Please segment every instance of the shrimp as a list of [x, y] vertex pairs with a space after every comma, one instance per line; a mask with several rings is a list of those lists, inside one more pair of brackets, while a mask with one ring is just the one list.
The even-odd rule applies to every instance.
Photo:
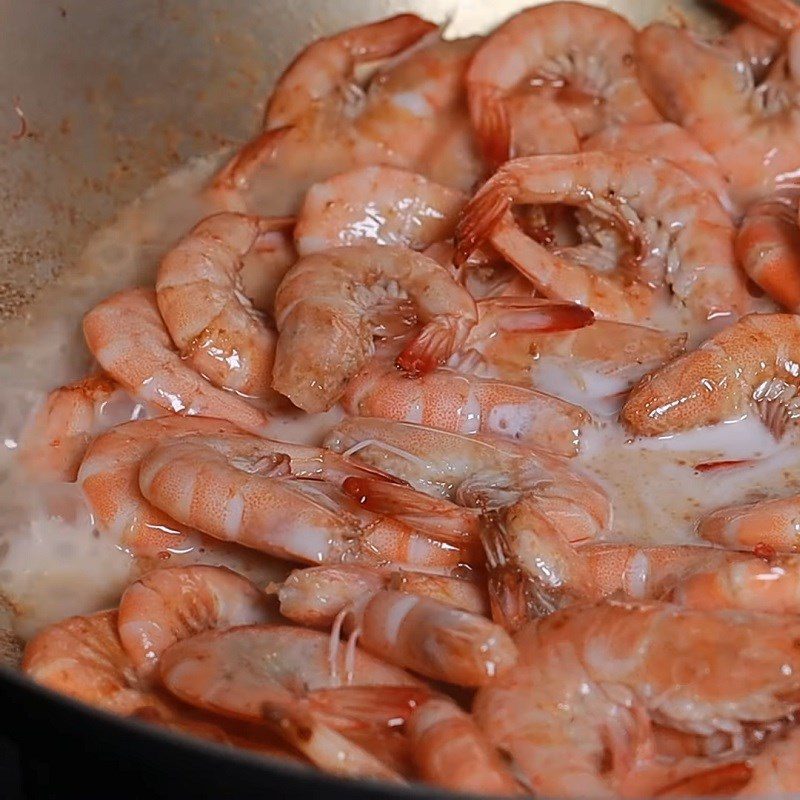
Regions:
[[777, 552], [788, 553], [800, 553], [800, 531], [798, 531], [798, 519], [800, 515], [800, 495], [795, 495], [789, 497], [765, 500], [726, 507], [710, 512], [700, 519], [697, 525], [697, 533], [707, 541], [729, 547], [746, 548], [765, 546]]
[[89, 447], [79, 469], [77, 480], [92, 510], [95, 525], [102, 534], [110, 537], [142, 559], [155, 559], [165, 552], [179, 548], [192, 531], [147, 502], [139, 490], [138, 474], [142, 458], [157, 445], [168, 439], [188, 435], [218, 434], [231, 433], [237, 429], [224, 421], [202, 418], [171, 415], [157, 419], [136, 421], [117, 426], [94, 440]]
[[[636, 44], [636, 58], [641, 82], [654, 104], [665, 117], [686, 129], [717, 161], [730, 187], [733, 199], [743, 208], [774, 191], [779, 184], [796, 173], [800, 158], [798, 147], [800, 119], [796, 96], [796, 51], [800, 38], [792, 33], [782, 47], [779, 39], [773, 48], [760, 47], [759, 53], [743, 52], [739, 36], [715, 43], [703, 40], [687, 28], [654, 23], [640, 32]], [[795, 26], [798, 19], [796, 6], [789, 1], [766, 5], [761, 2], [737, 3], [739, 11], [747, 7], [749, 14], [759, 13], [761, 20], [770, 19], [781, 25]]]
[[243, 747], [260, 754], [298, 760], [297, 754], [260, 728], [207, 715], [177, 703], [157, 687], [145, 688], [122, 645], [117, 630], [118, 620], [116, 611], [104, 611], [85, 617], [72, 617], [44, 629], [29, 642], [25, 652], [22, 668], [33, 680], [49, 688], [93, 706], [124, 716], [131, 716], [174, 730], [232, 746]]
[[270, 609], [264, 594], [247, 579], [224, 567], [197, 565], [153, 570], [128, 586], [121, 598], [118, 613], [118, 629], [120, 641], [140, 679], [146, 682], [154, 676], [161, 653], [173, 644], [205, 630], [224, 629], [242, 625], [253, 625], [270, 621]]
[[[591, 480], [571, 467], [566, 459], [544, 451], [536, 451], [511, 442], [445, 432], [415, 424], [371, 418], [351, 418], [343, 421], [328, 435], [327, 446], [336, 451], [346, 453], [371, 467], [383, 470], [410, 483], [417, 490], [436, 497], [450, 499], [469, 507], [497, 507], [516, 502], [522, 494], [531, 493], [555, 525], [566, 529], [571, 540], [593, 539], [609, 525], [611, 512], [610, 503], [604, 491]], [[392, 497], [389, 489], [385, 496]]]
[[92, 438], [117, 422], [121, 416], [127, 419], [135, 418], [144, 412], [143, 407], [134, 401], [111, 379], [101, 374], [96, 374], [89, 377], [54, 389], [29, 420], [20, 436], [19, 456], [27, 471], [38, 480], [46, 479], [70, 482], [75, 481], [81, 461]]
[[398, 357], [398, 365], [409, 372], [420, 373], [428, 371], [444, 361], [462, 346], [477, 317], [474, 300], [450, 275], [446, 269], [427, 257], [405, 248], [373, 245], [336, 248], [304, 257], [288, 273], [278, 291], [275, 313], [279, 334], [272, 387], [291, 399], [294, 404], [308, 412], [327, 410], [340, 397], [349, 381], [374, 353], [374, 336], [381, 333], [387, 321], [395, 325], [398, 308], [406, 308], [409, 318], [418, 320], [423, 326]]
[[303, 255], [344, 245], [359, 244], [369, 241], [379, 244], [400, 245], [416, 250], [423, 250], [435, 242], [452, 238], [459, 213], [468, 198], [463, 193], [439, 184], [413, 172], [386, 166], [367, 166], [339, 175], [309, 188], [299, 214], [295, 231], [295, 241], [299, 255]]
[[465, 713], [451, 700], [441, 697], [433, 697], [421, 705], [412, 713], [408, 725], [413, 757], [421, 778], [429, 783], [454, 791], [486, 796], [508, 796], [522, 794], [521, 789], [509, 772], [497, 752], [485, 737], [469, 714]]
[[[139, 474], [140, 489], [148, 501], [182, 523], [223, 541], [231, 541], [279, 557], [307, 563], [337, 563], [351, 561], [374, 564], [415, 565], [433, 570], [450, 569], [469, 559], [469, 554], [461, 548], [432, 538], [394, 520], [365, 510], [340, 490], [335, 481], [325, 480], [325, 470], [312, 476], [290, 461], [290, 474], [272, 474], [275, 465], [281, 468], [281, 454], [298, 446], [246, 437], [224, 436], [194, 436], [153, 449], [142, 462]], [[356, 467], [353, 474], [365, 474]]]
[[165, 325], [186, 362], [216, 386], [233, 390], [244, 395], [264, 397], [269, 395], [276, 338], [275, 332], [259, 315], [243, 293], [240, 273], [245, 255], [258, 247], [261, 237], [285, 226], [285, 219], [274, 220], [222, 212], [202, 220], [166, 255], [160, 264], [156, 281], [156, 299]]
[[430, 598], [474, 614], [486, 616], [488, 611], [486, 595], [480, 584], [454, 577], [407, 571], [388, 571], [357, 565], [337, 565], [306, 568], [292, 571], [281, 585], [274, 588], [279, 600], [281, 613], [293, 622], [314, 627], [325, 627], [333, 624], [337, 616], [360, 597], [386, 588]]
[[580, 142], [577, 131], [568, 114], [556, 100], [551, 100], [536, 94], [524, 94], [508, 97], [503, 102], [504, 113], [507, 117], [511, 140], [508, 156], [514, 158], [532, 155], [567, 153], [573, 153], [580, 150]]
[[793, 403], [798, 381], [796, 364], [800, 356], [800, 318], [790, 314], [750, 314], [706, 341], [697, 349], [682, 356], [643, 378], [631, 392], [621, 414], [622, 422], [636, 435], [654, 436], [712, 424], [741, 415], [756, 406], [775, 436], [781, 435], [788, 421], [797, 415]]
[[[647, 317], [656, 299], [655, 287], [666, 282], [674, 295], [701, 318], [739, 313], [748, 299], [744, 281], [737, 268], [733, 250], [734, 230], [730, 219], [711, 192], [700, 187], [680, 169], [666, 161], [630, 152], [587, 152], [574, 155], [538, 156], [513, 160], [499, 169], [464, 209], [457, 236], [459, 243], [456, 264], [463, 263], [472, 251], [487, 240], [531, 281], [536, 289], [548, 297], [576, 302], [589, 306], [600, 317], [635, 323]], [[569, 253], [550, 252], [527, 236], [515, 222], [509, 210], [517, 203], [553, 204], [562, 202], [586, 211], [619, 232], [621, 253], [614, 260], [621, 265], [630, 262], [627, 269], [597, 272], [569, 258]]]
[[275, 85], [266, 107], [264, 125], [267, 130], [300, 124], [308, 115], [341, 116], [350, 96], [356, 69], [359, 65], [395, 56], [420, 41], [423, 37], [436, 31], [436, 25], [412, 14], [402, 14], [377, 22], [348, 29], [332, 36], [316, 40], [297, 56]]
[[637, 797], [636, 774], [654, 760], [651, 720], [684, 732], [710, 736], [718, 732], [737, 733], [750, 723], [768, 724], [793, 714], [800, 704], [800, 654], [795, 644], [800, 625], [793, 617], [724, 611], [683, 610], [671, 605], [604, 602], [594, 605], [576, 606], [528, 624], [515, 637], [521, 655], [517, 667], [478, 691], [472, 711], [477, 723], [494, 745], [506, 753], [534, 793], [553, 796], [618, 796], [625, 785], [626, 793]]
[[[282, 613], [295, 622], [333, 625], [333, 635], [337, 640], [341, 626], [357, 638], [361, 647], [389, 661], [431, 678], [465, 686], [480, 686], [499, 672], [512, 666], [516, 658], [513, 645], [506, 632], [480, 615], [455, 606], [450, 600], [453, 590], [458, 598], [464, 594], [463, 590], [450, 587], [463, 582], [453, 578], [430, 577], [426, 582], [412, 580], [400, 590], [391, 588], [391, 577], [364, 570], [343, 572], [337, 568], [313, 568], [292, 575], [278, 591]], [[435, 593], [448, 596], [445, 602], [428, 594], [434, 582], [438, 585]], [[422, 593], [416, 593], [414, 586], [424, 589]]]
[[592, 398], [598, 393], [604, 396], [625, 393], [646, 373], [674, 359], [683, 352], [686, 335], [673, 335], [651, 328], [605, 320], [596, 320], [592, 325], [574, 330], [533, 333], [522, 331], [498, 331], [490, 336], [482, 337], [482, 322], [473, 331], [466, 346], [478, 351], [487, 374], [505, 381], [536, 386], [542, 386], [552, 379], [553, 366], [557, 369], [558, 383], [554, 387], [560, 394], [563, 390], [562, 374], [570, 377], [575, 384], [583, 403], [585, 394]]
[[260, 626], [205, 632], [175, 644], [162, 654], [159, 671], [165, 687], [180, 699], [203, 710], [273, 727], [316, 765], [340, 775], [367, 776], [399, 781], [398, 774], [349, 739], [353, 726], [375, 730], [404, 722], [416, 704], [426, 699], [430, 691], [405, 672], [354, 648], [331, 654], [328, 634], [283, 626]]
[[610, 124], [622, 122], [652, 122], [658, 120], [658, 114], [638, 83], [633, 57], [635, 32], [626, 20], [606, 9], [594, 8], [580, 3], [556, 2], [527, 9], [508, 20], [488, 37], [474, 56], [466, 76], [467, 91], [470, 114], [488, 166], [493, 169], [509, 158], [513, 131], [504, 102], [507, 96], [536, 87], [535, 92], [557, 103], [572, 122], [579, 138], [583, 138]]
[[83, 322], [84, 335], [89, 349], [106, 372], [136, 399], [176, 413], [225, 419], [252, 433], [264, 433], [267, 420], [264, 414], [233, 393], [218, 389], [184, 362], [173, 346], [159, 314], [154, 291], [145, 289], [128, 289], [111, 296], [87, 313]]
[[773, 194], [754, 204], [748, 209], [738, 232], [735, 245], [737, 257], [747, 275], [771, 297], [792, 312], [800, 312], [800, 228], [798, 224], [798, 210], [800, 206], [800, 184], [783, 184]]
[[584, 141], [582, 150], [631, 151], [665, 159], [675, 164], [696, 180], [699, 185], [713, 192], [720, 204], [732, 218], [738, 217], [739, 209], [730, 196], [728, 183], [714, 158], [683, 128], [671, 122], [659, 122], [646, 124], [627, 124], [607, 127]]
[[581, 408], [551, 395], [508, 383], [443, 369], [413, 379], [399, 372], [392, 363], [377, 357], [350, 381], [340, 401], [347, 414], [373, 416], [419, 423], [457, 433], [493, 435], [528, 443], [568, 457], [578, 454], [580, 433], [591, 421], [588, 413]]

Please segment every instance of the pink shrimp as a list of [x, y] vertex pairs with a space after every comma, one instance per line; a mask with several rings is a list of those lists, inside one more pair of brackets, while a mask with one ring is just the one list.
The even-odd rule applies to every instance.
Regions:
[[[326, 480], [327, 470], [310, 475], [301, 463], [282, 464], [281, 457], [285, 450], [290, 454], [300, 446], [246, 437], [227, 436], [196, 436], [155, 448], [142, 462], [139, 477], [140, 490], [149, 501], [180, 522], [224, 541], [232, 541], [276, 556], [306, 563], [337, 563], [349, 561], [377, 564], [416, 565], [433, 570], [446, 570], [470, 559], [468, 551], [432, 538], [390, 518], [364, 510], [339, 489], [337, 480]], [[352, 474], [370, 474], [355, 466]]]
[[800, 186], [793, 184], [780, 185], [774, 193], [750, 206], [743, 220], [736, 238], [736, 254], [746, 274], [771, 297], [792, 312], [800, 312], [800, 228], [798, 224], [798, 210], [800, 206]]
[[686, 354], [648, 375], [632, 390], [621, 413], [622, 422], [635, 434], [654, 436], [716, 423], [757, 408], [775, 435], [780, 437], [786, 424], [796, 413], [793, 402], [798, 380], [796, 365], [800, 351], [800, 318], [790, 314], [750, 314], [706, 341], [697, 349]]
[[72, 482], [76, 479], [81, 461], [92, 438], [118, 422], [135, 418], [144, 412], [143, 407], [131, 399], [112, 379], [97, 374], [52, 390], [44, 403], [29, 420], [20, 436], [19, 455], [25, 467], [36, 480], [47, 479]]
[[683, 610], [667, 604], [604, 603], [576, 606], [529, 624], [515, 638], [521, 654], [517, 667], [478, 691], [472, 711], [478, 724], [494, 745], [504, 751], [533, 792], [554, 796], [640, 796], [648, 791], [636, 782], [649, 765], [656, 768], [651, 719], [683, 732], [711, 736], [717, 732], [736, 733], [752, 723], [769, 725], [794, 713], [800, 703], [800, 666], [796, 643], [800, 625], [794, 617], [735, 612]]
[[306, 194], [295, 229], [295, 239], [298, 251], [302, 255], [341, 246], [369, 242], [391, 245], [402, 245], [415, 250], [423, 250], [433, 243], [452, 238], [459, 214], [468, 197], [461, 192], [438, 184], [416, 173], [388, 166], [368, 166], [344, 173], [312, 186]]
[[[635, 323], [647, 317], [655, 300], [654, 287], [667, 283], [674, 295], [702, 319], [743, 311], [747, 298], [744, 281], [736, 266], [733, 249], [734, 231], [732, 223], [711, 192], [700, 187], [680, 169], [665, 161], [630, 152], [588, 152], [564, 156], [538, 156], [513, 160], [499, 169], [464, 209], [457, 236], [459, 246], [456, 263], [461, 264], [473, 250], [488, 241], [516, 266], [545, 296], [586, 304], [599, 316]], [[590, 211], [620, 237], [621, 254], [612, 254], [615, 263], [628, 267], [610, 272], [597, 272], [564, 254], [552, 253], [522, 232], [509, 210], [518, 203], [552, 204], [563, 203]], [[589, 246], [606, 254], [600, 246]]]
[[398, 357], [398, 365], [409, 372], [422, 373], [432, 369], [459, 349], [477, 319], [474, 299], [451, 276], [446, 269], [427, 257], [402, 247], [369, 245], [336, 248], [304, 257], [289, 271], [278, 292], [275, 312], [279, 335], [272, 386], [308, 412], [327, 410], [343, 393], [347, 383], [374, 353], [374, 338], [381, 333], [385, 325], [405, 322], [407, 329], [415, 319], [423, 326]]
[[204, 710], [262, 724], [267, 723], [318, 766], [335, 774], [400, 780], [400, 776], [379, 759], [349, 738], [360, 728], [377, 733], [406, 719], [413, 708], [430, 694], [428, 690], [408, 674], [358, 650], [336, 651], [332, 661], [327, 634], [282, 626], [260, 626], [202, 633], [172, 646], [161, 656], [160, 673], [165, 687], [182, 700]]
[[369, 365], [351, 380], [340, 402], [348, 414], [379, 417], [415, 422], [449, 431], [468, 434], [475, 433], [498, 436], [524, 442], [567, 456], [578, 453], [580, 432], [590, 423], [590, 416], [581, 408], [556, 397], [512, 384], [449, 370], [437, 370], [413, 379], [400, 373], [391, 362], [376, 357]]
[[240, 274], [245, 256], [252, 250], [257, 249], [262, 238], [284, 228], [285, 220], [253, 217], [223, 212], [207, 218], [196, 225], [161, 261], [156, 282], [156, 297], [163, 320], [182, 356], [195, 370], [216, 386], [235, 390], [242, 394], [261, 397], [269, 395], [272, 367], [277, 336], [271, 326], [259, 316], [249, 299], [244, 296]]
[[203, 631], [270, 622], [271, 612], [266, 596], [251, 582], [227, 568], [201, 565], [153, 570], [127, 587], [120, 600], [118, 615], [118, 630], [121, 643], [140, 679], [145, 682], [152, 680], [161, 654], [172, 644]]
[[235, 394], [217, 388], [181, 360], [179, 353], [175, 350], [159, 314], [155, 293], [145, 289], [128, 289], [111, 296], [91, 310], [84, 318], [83, 327], [88, 347], [103, 369], [107, 373], [135, 398], [176, 413], [225, 419], [246, 430], [257, 433], [265, 433], [266, 416]]
[[535, 91], [560, 105], [582, 138], [614, 122], [653, 122], [659, 116], [638, 83], [633, 58], [635, 32], [627, 21], [608, 10], [570, 2], [554, 2], [525, 10], [510, 19], [487, 38], [474, 57], [466, 77], [470, 113], [488, 165], [493, 169], [509, 158], [513, 131], [504, 101], [507, 96], [540, 85]]

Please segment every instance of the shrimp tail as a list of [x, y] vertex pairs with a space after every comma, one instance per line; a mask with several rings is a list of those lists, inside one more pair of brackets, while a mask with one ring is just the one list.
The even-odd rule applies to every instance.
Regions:
[[722, 5], [758, 26], [775, 35], [780, 36], [790, 33], [794, 28], [800, 24], [800, 10], [792, 0], [718, 0]]
[[488, 240], [504, 216], [512, 206], [512, 198], [502, 180], [492, 180], [490, 184], [486, 185], [462, 210], [455, 234], [456, 248], [453, 260], [456, 267], [462, 267], [471, 255]]
[[441, 540], [462, 543], [466, 539], [475, 538], [477, 534], [476, 527], [478, 517], [472, 510], [461, 507], [442, 499], [429, 496], [406, 486], [368, 478], [350, 477], [345, 480], [343, 488], [346, 494], [359, 501], [362, 506], [371, 511], [393, 517], [409, 524]]
[[499, 310], [496, 320], [497, 331], [510, 332], [548, 333], [568, 331], [590, 326], [596, 317], [591, 309], [576, 303], [566, 302], [545, 302], [527, 297], [502, 296], [504, 297], [489, 298], [478, 301], [479, 314], [487, 310]]
[[752, 775], [752, 768], [744, 762], [736, 762], [713, 767], [683, 778], [654, 792], [656, 797], [689, 797], [734, 796], [750, 782]]
[[474, 323], [447, 316], [436, 319], [427, 324], [399, 355], [396, 360], [397, 366], [413, 376], [427, 373], [443, 363], [464, 344]]
[[263, 131], [248, 142], [222, 168], [213, 178], [207, 190], [209, 194], [236, 192], [247, 188], [250, 178], [259, 167], [275, 156], [278, 146], [287, 134], [292, 130], [293, 126], [284, 126]]
[[495, 87], [475, 84], [470, 90], [470, 112], [480, 145], [483, 159], [490, 171], [494, 171], [509, 159], [511, 146], [511, 127], [506, 107], [500, 94]]

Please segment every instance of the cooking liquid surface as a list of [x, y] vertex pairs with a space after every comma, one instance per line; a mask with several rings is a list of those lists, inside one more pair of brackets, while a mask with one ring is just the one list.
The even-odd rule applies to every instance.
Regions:
[[[11, 321], [0, 330], [0, 435], [4, 444], [0, 458], [0, 589], [15, 607], [17, 632], [26, 639], [46, 624], [73, 614], [86, 613], [115, 604], [134, 567], [130, 554], [102, 537], [93, 527], [91, 514], [75, 484], [35, 485], [15, 462], [18, 438], [24, 422], [50, 389], [88, 373], [92, 365], [79, 328], [83, 313], [109, 294], [124, 287], [153, 284], [159, 257], [200, 218], [214, 211], [198, 193], [221, 159], [214, 157], [193, 162], [167, 177], [122, 212], [112, 224], [94, 234], [75, 268], [62, 271], [61, 277], [43, 292], [24, 318]], [[698, 542], [693, 526], [702, 513], [726, 505], [800, 492], [800, 450], [791, 444], [791, 435], [778, 445], [758, 419], [751, 417], [664, 439], [631, 440], [615, 420], [620, 403], [618, 380], [545, 356], [534, 371], [537, 387], [586, 406], [594, 414], [595, 424], [586, 432], [576, 464], [598, 479], [610, 494], [614, 511], [609, 540], [656, 544]], [[318, 445], [343, 414], [337, 407], [328, 413], [311, 417], [299, 411], [276, 415], [269, 431], [275, 439]], [[255, 552], [231, 546], [224, 563], [262, 584], [285, 575], [286, 565]], [[203, 559], [196, 542], [163, 554], [165, 565]], [[746, 459], [746, 464], [699, 471], [697, 465]], [[277, 185], [273, 212], [279, 215], [284, 191]], [[679, 314], [666, 314], [677, 332], [684, 329]], [[689, 330], [690, 342], [705, 338], [708, 330]], [[219, 555], [205, 560], [219, 564]]]

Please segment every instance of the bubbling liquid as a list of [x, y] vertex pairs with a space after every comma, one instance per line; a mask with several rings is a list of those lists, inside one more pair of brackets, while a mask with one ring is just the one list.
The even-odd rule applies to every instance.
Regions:
[[[0, 590], [14, 607], [17, 633], [27, 638], [45, 625], [69, 615], [87, 613], [115, 604], [122, 589], [136, 571], [131, 553], [100, 535], [78, 486], [34, 483], [15, 458], [19, 434], [31, 412], [52, 388], [87, 374], [92, 364], [79, 329], [82, 315], [105, 296], [125, 287], [153, 284], [160, 256], [197, 221], [215, 210], [199, 192], [221, 159], [214, 157], [196, 160], [161, 181], [118, 215], [113, 223], [94, 234], [74, 269], [64, 270], [58, 280], [45, 289], [24, 318], [11, 321], [0, 330], [0, 438], [5, 446], [0, 449]], [[610, 494], [614, 511], [609, 540], [657, 544], [698, 542], [693, 528], [700, 514], [720, 506], [800, 491], [800, 451], [789, 443], [775, 443], [759, 420], [751, 417], [677, 436], [648, 440], [630, 438], [615, 421], [623, 390], [629, 385], [606, 375], [580, 371], [575, 364], [545, 359], [533, 373], [537, 387], [588, 407], [596, 420], [586, 433], [575, 465], [596, 478]], [[163, 554], [165, 563], [223, 563], [262, 584], [284, 577], [288, 566], [254, 551], [222, 543], [208, 550], [198, 536]], [[273, 417], [269, 432], [275, 439], [318, 445], [343, 415], [338, 407], [324, 414], [312, 415], [285, 410]], [[696, 465], [744, 459], [746, 465], [698, 472]], [[688, 331], [693, 342], [708, 332], [698, 328]], [[276, 214], [283, 188], [276, 189]]]

